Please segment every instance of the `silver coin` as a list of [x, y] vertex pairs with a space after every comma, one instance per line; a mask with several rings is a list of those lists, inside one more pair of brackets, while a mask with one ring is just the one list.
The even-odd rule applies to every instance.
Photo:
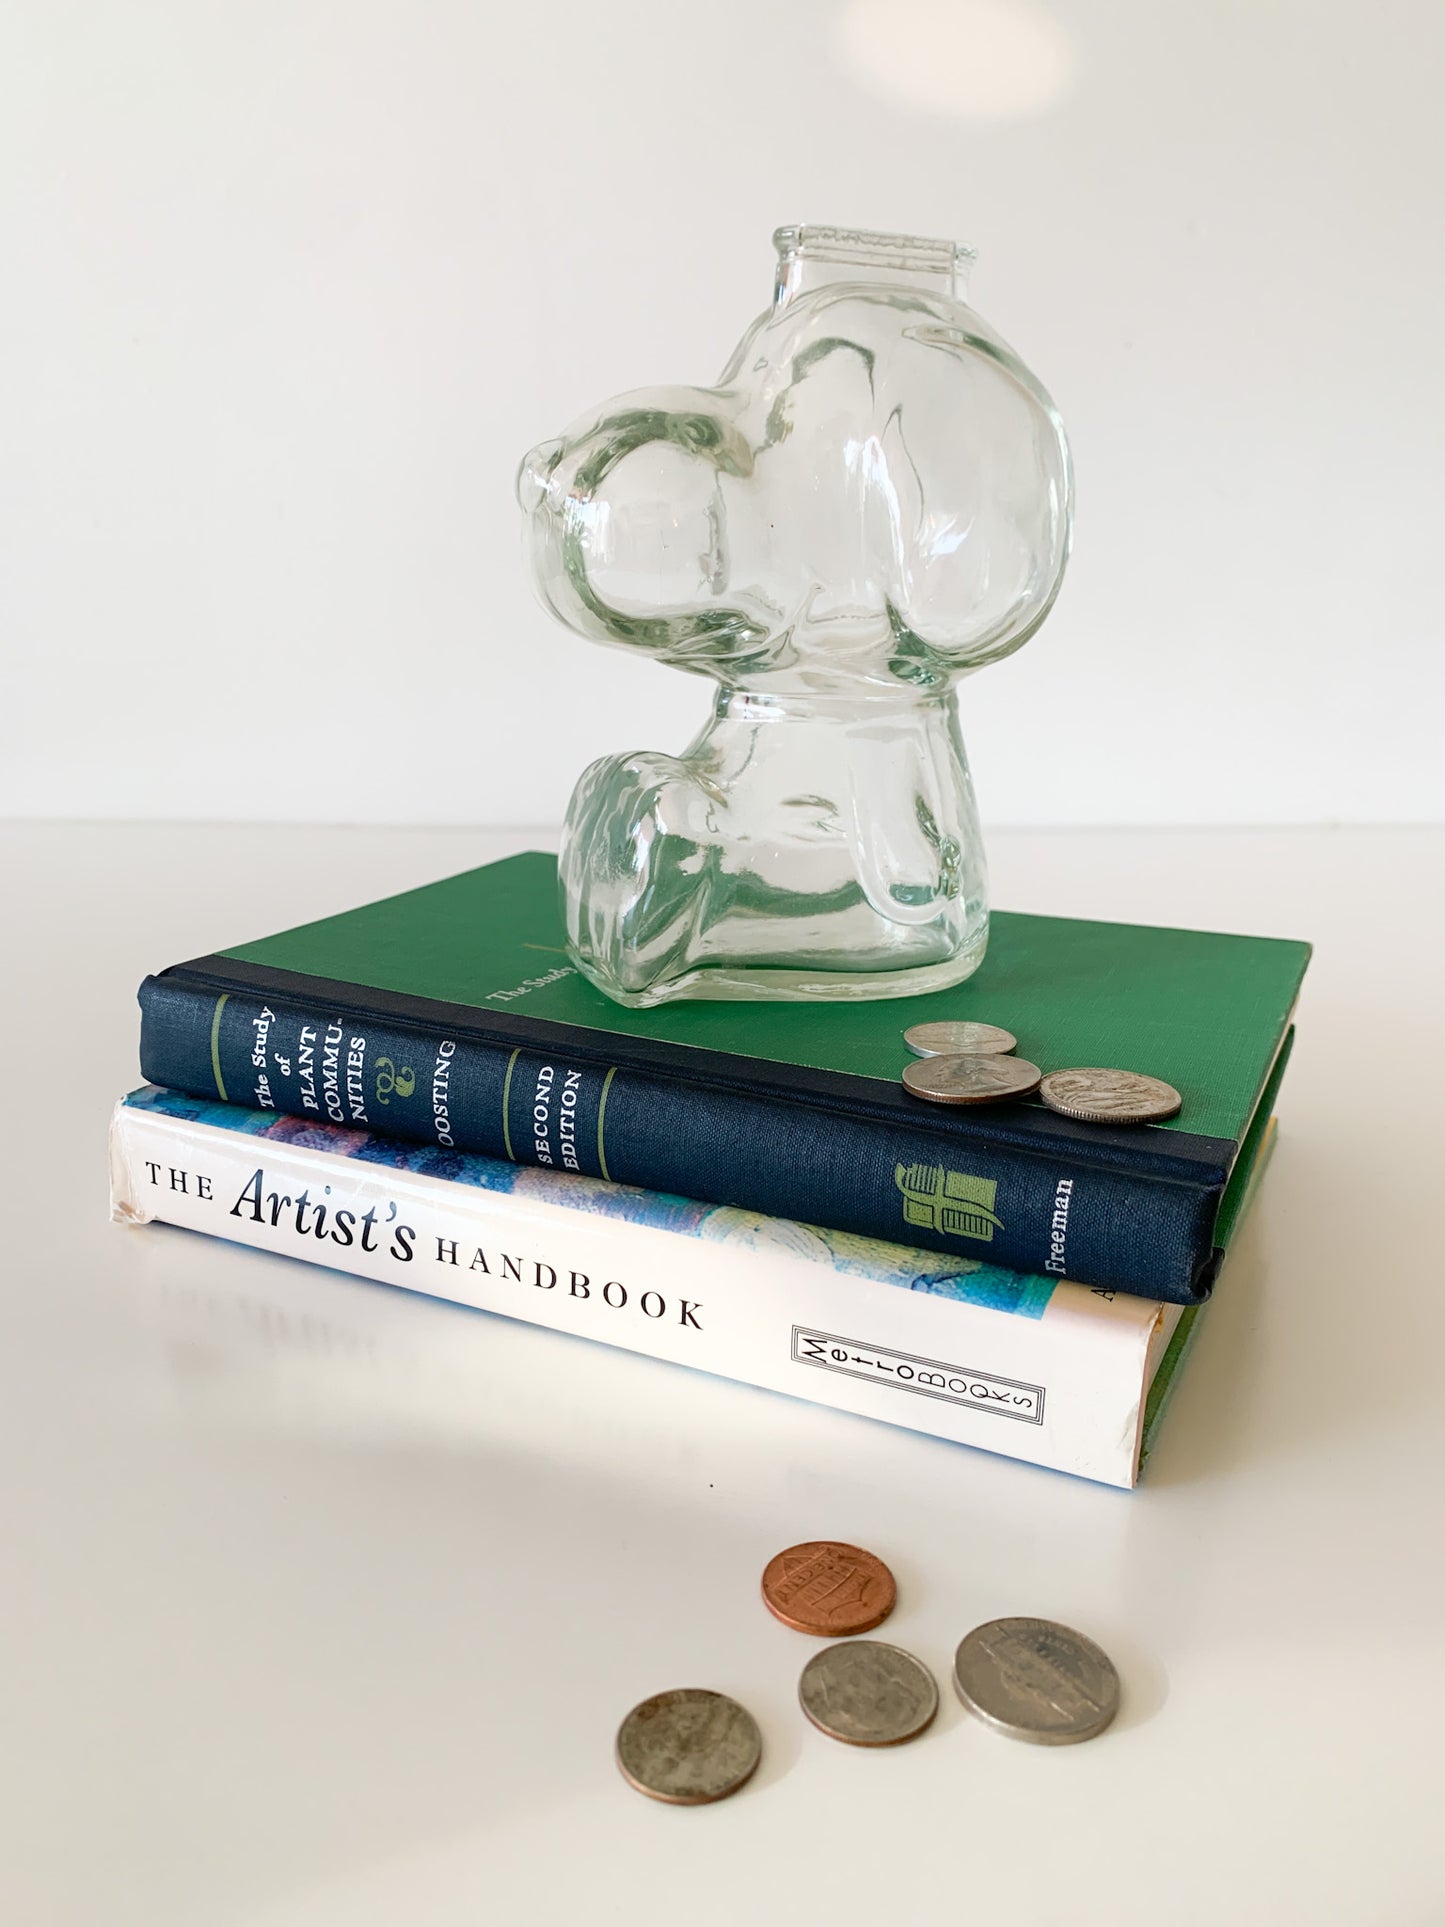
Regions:
[[828, 1647], [814, 1655], [802, 1672], [799, 1685], [799, 1700], [808, 1719], [828, 1736], [852, 1745], [880, 1747], [901, 1744], [923, 1732], [934, 1719], [938, 1705], [937, 1685], [926, 1667], [912, 1655], [892, 1645], [874, 1640], [852, 1639]]
[[754, 1773], [761, 1755], [761, 1734], [754, 1719], [743, 1706], [726, 1695], [706, 1689], [677, 1689], [660, 1693], [632, 1708], [617, 1735], [616, 1758], [623, 1775], [634, 1788], [654, 1799], [681, 1806], [713, 1803], [737, 1791]]
[[1162, 1121], [1179, 1113], [1183, 1099], [1174, 1087], [1152, 1076], [1123, 1070], [1091, 1067], [1050, 1072], [1041, 1082], [1039, 1093], [1046, 1105], [1062, 1115], [1089, 1122], [1137, 1123]]
[[983, 1721], [1014, 1738], [1038, 1744], [1055, 1745], [1086, 1741], [1104, 1731], [1116, 1715], [1119, 1701], [1119, 1676], [1106, 1654], [1092, 1640], [1060, 1624], [1042, 1619], [1016, 1617], [999, 1619], [976, 1628], [958, 1645], [954, 1669], [955, 1688], [964, 1704]]
[[931, 1022], [915, 1025], [904, 1031], [904, 1042], [915, 1055], [923, 1058], [950, 1055], [987, 1055], [1011, 1053], [1017, 1048], [1017, 1039], [1007, 1030], [987, 1023], [958, 1020]]
[[915, 1096], [937, 1103], [959, 1105], [992, 1103], [1027, 1096], [1040, 1087], [1041, 1073], [1037, 1066], [1013, 1056], [988, 1055], [984, 1056], [955, 1055], [924, 1058], [906, 1066], [901, 1077], [905, 1088]]

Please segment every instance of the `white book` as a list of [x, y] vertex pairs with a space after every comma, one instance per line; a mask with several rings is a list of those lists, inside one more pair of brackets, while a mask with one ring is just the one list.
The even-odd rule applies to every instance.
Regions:
[[159, 1221], [555, 1329], [1118, 1486], [1137, 1483], [1151, 1386], [1161, 1393], [1182, 1355], [1194, 1315], [1171, 1305], [594, 1180], [221, 1105], [147, 1087], [117, 1105], [111, 1128], [112, 1216], [127, 1225]]

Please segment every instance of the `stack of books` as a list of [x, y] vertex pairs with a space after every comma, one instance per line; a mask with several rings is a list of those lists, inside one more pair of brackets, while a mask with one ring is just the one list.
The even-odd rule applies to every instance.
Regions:
[[[616, 1007], [573, 969], [563, 945], [553, 858], [531, 853], [164, 971], [141, 985], [143, 1087], [119, 1103], [112, 1126], [112, 1213], [126, 1223], [163, 1222], [557, 1329], [1120, 1486], [1134, 1485], [1203, 1306], [1268, 1161], [1305, 943], [995, 912], [987, 961], [967, 984], [925, 997], [866, 1003], [683, 1002], [643, 1011]], [[972, 1017], [1013, 1031], [1021, 1055], [1046, 1070], [1103, 1064], [1159, 1076], [1182, 1093], [1182, 1112], [1164, 1125], [1101, 1125], [1069, 1120], [1034, 1100], [958, 1110], [921, 1102], [901, 1086], [909, 1026]]]

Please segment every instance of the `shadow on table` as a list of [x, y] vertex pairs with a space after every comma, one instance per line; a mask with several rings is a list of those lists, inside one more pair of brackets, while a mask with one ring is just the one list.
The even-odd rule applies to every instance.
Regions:
[[[1368, 1438], [1377, 1444], [1390, 1429], [1406, 1377], [1427, 1372], [1428, 1360], [1410, 1358], [1404, 1280], [1381, 1275], [1371, 1249], [1376, 1227], [1390, 1222], [1399, 1205], [1383, 1173], [1374, 1173], [1332, 1140], [1283, 1137], [1253, 1213], [1241, 1229], [1210, 1304], [1205, 1308], [1144, 1477], [1151, 1492], [1227, 1477], [1247, 1469]], [[1375, 1393], [1387, 1383], [1392, 1396], [1382, 1401]]]
[[[569, 1361], [600, 1356], [583, 1342], [324, 1276], [316, 1268], [164, 1229], [117, 1244], [137, 1315], [132, 1343], [109, 1366], [110, 1393], [67, 1420], [59, 1443], [79, 1495], [68, 1533], [47, 1550], [46, 1591], [64, 1617], [46, 1644], [66, 1656], [63, 1704], [84, 1708], [86, 1778], [107, 1788], [83, 1857], [74, 1857], [69, 1820], [80, 1791], [60, 1714], [28, 1768], [35, 1805], [48, 1816], [28, 1844], [38, 1891], [74, 1895], [79, 1919], [102, 1868], [120, 1919], [168, 1923], [252, 1919], [274, 1901], [368, 1867], [404, 1862], [598, 1803], [624, 1827], [652, 1805], [626, 1786], [612, 1757], [616, 1729], [632, 1704], [668, 1686], [707, 1685], [743, 1700], [763, 1727], [764, 1759], [742, 1803], [787, 1777], [800, 1756], [795, 1664], [761, 1670], [756, 1647], [772, 1627], [757, 1597], [757, 1528], [725, 1487], [732, 1475], [691, 1377], [621, 1353], [568, 1382]], [[404, 1350], [414, 1332], [427, 1340], [425, 1356]]]

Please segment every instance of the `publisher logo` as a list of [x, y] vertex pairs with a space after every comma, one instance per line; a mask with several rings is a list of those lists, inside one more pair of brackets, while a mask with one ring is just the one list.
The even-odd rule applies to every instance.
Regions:
[[794, 1362], [1027, 1423], [1041, 1425], [1044, 1419], [1045, 1387], [933, 1359], [906, 1354], [834, 1333], [793, 1326], [791, 1355]]
[[991, 1242], [996, 1229], [1004, 1229], [1002, 1221], [994, 1212], [998, 1182], [935, 1166], [922, 1164], [904, 1165], [895, 1166], [895, 1183], [903, 1195], [903, 1217], [906, 1224], [941, 1233]]
[[375, 1088], [377, 1103], [388, 1106], [392, 1093], [403, 1099], [412, 1095], [415, 1088], [415, 1074], [410, 1067], [397, 1068], [387, 1055], [376, 1058], [376, 1077]]

